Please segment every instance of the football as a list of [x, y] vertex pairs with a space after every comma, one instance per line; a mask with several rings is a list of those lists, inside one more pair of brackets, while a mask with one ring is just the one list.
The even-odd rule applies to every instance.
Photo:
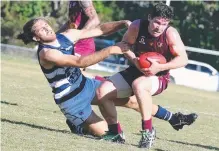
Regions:
[[139, 66], [142, 68], [148, 68], [151, 66], [151, 62], [147, 59], [149, 58], [154, 60], [161, 64], [165, 64], [166, 62], [166, 60], [164, 56], [156, 52], [148, 52], [141, 54], [139, 57]]

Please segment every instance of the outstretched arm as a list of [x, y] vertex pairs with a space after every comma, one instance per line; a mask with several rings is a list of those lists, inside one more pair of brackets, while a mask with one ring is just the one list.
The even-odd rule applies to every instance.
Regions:
[[108, 35], [118, 31], [118, 30], [122, 29], [126, 27], [128, 27], [128, 25], [130, 21], [126, 20], [122, 20], [120, 21], [116, 21], [104, 23], [97, 27], [98, 28], [90, 29], [86, 29], [82, 30], [82, 32], [80, 36], [80, 39], [83, 39], [89, 37], [95, 37], [103, 35]]
[[97, 14], [92, 2], [92, 0], [85, 0], [87, 1], [80, 0], [79, 3], [85, 14], [87, 15], [88, 19], [84, 27], [82, 28], [85, 29], [90, 29], [95, 27], [99, 25], [100, 23], [100, 21]]
[[55, 65], [60, 66], [72, 66], [77, 67], [84, 68], [97, 63], [103, 60], [109, 56], [109, 55], [118, 54], [122, 54], [124, 50], [125, 52], [127, 49], [126, 45], [125, 45], [121, 43], [116, 44], [118, 45], [108, 47], [101, 50], [92, 54], [85, 56], [77, 57], [79, 56], [69, 55], [63, 54], [63, 53], [55, 49], [44, 49], [40, 51], [40, 64], [44, 66], [49, 65], [50, 67]]
[[92, 37], [97, 37], [103, 35], [108, 35], [113, 33], [119, 30], [128, 26], [129, 26], [130, 22], [131, 21], [125, 20], [120, 20], [122, 21], [117, 21], [104, 23], [95, 28], [91, 29], [75, 30], [77, 29], [70, 29], [63, 33], [66, 36], [73, 42], [75, 42], [81, 39], [84, 39]]

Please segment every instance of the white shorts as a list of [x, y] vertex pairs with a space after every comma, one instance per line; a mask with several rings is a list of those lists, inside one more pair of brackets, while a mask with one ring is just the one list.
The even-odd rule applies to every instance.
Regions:
[[[133, 93], [132, 89], [130, 85], [128, 83], [123, 77], [120, 73], [116, 73], [116, 74], [110, 77], [109, 76], [109, 80], [113, 83], [117, 90], [117, 97], [120, 98], [125, 98], [131, 96]], [[154, 95], [158, 90], [160, 86], [160, 84], [159, 80], [157, 76], [152, 76], [148, 78], [152, 79], [151, 80], [152, 84], [151, 92], [150, 90], [151, 95]]]
[[101, 82], [97, 80], [88, 78], [86, 78], [86, 83], [83, 89], [79, 94], [68, 100], [58, 105], [62, 112], [69, 121], [76, 126], [78, 126], [84, 122], [91, 114], [92, 112], [91, 103], [94, 98], [96, 93], [96, 89], [100, 86]]

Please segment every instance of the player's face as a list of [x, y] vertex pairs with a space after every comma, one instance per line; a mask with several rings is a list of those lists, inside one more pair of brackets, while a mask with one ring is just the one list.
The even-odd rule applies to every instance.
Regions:
[[150, 24], [149, 22], [149, 26], [148, 28], [149, 32], [153, 37], [157, 37], [161, 35], [167, 27], [170, 21], [170, 20], [160, 17], [156, 17], [154, 18], [149, 20]]
[[38, 20], [34, 25], [32, 29], [34, 32], [36, 36], [36, 39], [37, 37], [40, 41], [45, 42], [50, 42], [56, 39], [56, 35], [54, 31], [46, 21], [42, 20]]

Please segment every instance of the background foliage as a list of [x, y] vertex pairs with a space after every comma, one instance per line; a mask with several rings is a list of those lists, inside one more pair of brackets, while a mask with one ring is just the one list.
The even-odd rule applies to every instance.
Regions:
[[[185, 45], [188, 46], [200, 48], [216, 50], [219, 51], [219, 42], [217, 42], [219, 38], [219, 1], [172, 1], [170, 5], [174, 8], [175, 16], [172, 25], [177, 28]], [[11, 44], [18, 45], [23, 45], [20, 41], [16, 40], [16, 35], [18, 35], [22, 28], [25, 22], [34, 17], [45, 16], [49, 18], [52, 24], [56, 30], [67, 20], [67, 2], [61, 1], [19, 1], [1, 1], [1, 43]], [[146, 18], [150, 10], [150, 6], [158, 2], [142, 1], [94, 1], [95, 7], [102, 22], [110, 21], [115, 20], [128, 19], [132, 21], [139, 18]], [[204, 61], [206, 60], [212, 64], [219, 64], [219, 59], [213, 56], [208, 56], [201, 54], [194, 53], [189, 53], [190, 57], [191, 58]], [[124, 31], [120, 31], [120, 32], [104, 38], [111, 39], [117, 41], [121, 40]], [[28, 47], [33, 47], [33, 45], [28, 45]]]

